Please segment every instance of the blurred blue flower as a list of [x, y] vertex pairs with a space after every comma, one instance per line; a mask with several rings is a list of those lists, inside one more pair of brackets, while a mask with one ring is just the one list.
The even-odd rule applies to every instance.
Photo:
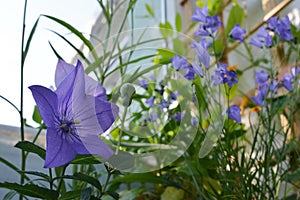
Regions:
[[229, 119], [232, 119], [238, 123], [241, 123], [241, 110], [238, 106], [234, 105], [232, 105], [232, 106], [228, 108], [227, 112]]
[[203, 5], [205, 6], [202, 8], [196, 7], [195, 14], [192, 15], [192, 19], [193, 21], [202, 22], [206, 22], [206, 18], [208, 15], [208, 10], [209, 12], [207, 5]]
[[[118, 110], [117, 106], [103, 99], [105, 95], [98, 93], [104, 90], [97, 90], [103, 86], [96, 84], [90, 84], [94, 82], [85, 76], [84, 70], [82, 65], [79, 61], [74, 69], [69, 72], [60, 69], [66, 69], [71, 66], [59, 60], [57, 67], [56, 80], [57, 90], [53, 91], [42, 86], [36, 85], [29, 87], [35, 100], [40, 113], [44, 122], [47, 127], [46, 140], [46, 158], [44, 167], [49, 168], [61, 166], [66, 164], [73, 160], [77, 154], [96, 154], [108, 159], [113, 153], [110, 147], [100, 140], [99, 135], [108, 129], [115, 120]], [[90, 85], [100, 87], [89, 87]], [[87, 92], [91, 92], [87, 96]], [[92, 92], [91, 88], [95, 89]]]
[[226, 76], [225, 81], [228, 85], [228, 86], [232, 87], [231, 86], [238, 83], [237, 75], [235, 71], [231, 70], [232, 71], [226, 71]]
[[207, 49], [210, 44], [210, 43], [207, 42], [205, 38], [203, 38], [198, 42], [192, 42], [191, 48], [195, 49], [197, 58], [200, 63], [204, 65], [205, 68], [208, 68], [210, 64], [210, 57], [209, 53]]
[[146, 103], [150, 106], [154, 106], [154, 103], [155, 97], [153, 96], [149, 98], [144, 102]]
[[141, 80], [139, 80], [138, 83], [140, 86], [147, 90], [148, 86], [148, 83], [149, 81], [145, 79]]
[[262, 28], [259, 28], [257, 35], [256, 35], [250, 39], [249, 45], [250, 44], [251, 44], [259, 48], [263, 48], [264, 45], [269, 48], [270, 47], [271, 47], [273, 43], [272, 41], [272, 37], [269, 33], [269, 31], [264, 27], [260, 27]]
[[285, 74], [281, 80], [282, 82], [282, 84], [288, 91], [292, 91], [293, 87], [293, 78], [292, 74], [286, 73]]
[[258, 84], [262, 84], [266, 82], [269, 78], [269, 75], [263, 70], [259, 71], [261, 72], [255, 72], [255, 78], [256, 76], [255, 81], [255, 83]]
[[246, 32], [246, 30], [242, 28], [241, 28], [239, 24], [236, 24], [232, 29], [229, 34], [230, 37], [234, 40], [236, 40], [242, 42], [244, 41], [244, 36]]
[[171, 59], [174, 69], [178, 71], [179, 70], [187, 69], [190, 65], [186, 60], [186, 58], [184, 57], [180, 57], [179, 55], [175, 54], [173, 58]]

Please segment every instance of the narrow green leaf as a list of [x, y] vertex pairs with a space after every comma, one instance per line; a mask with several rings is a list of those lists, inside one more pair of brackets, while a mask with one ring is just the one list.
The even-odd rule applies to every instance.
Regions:
[[91, 187], [87, 187], [89, 188], [83, 188], [81, 192], [80, 199], [85, 200], [89, 200], [90, 199], [92, 194], [92, 190]]
[[3, 198], [3, 200], [12, 200], [17, 193], [16, 191], [9, 191]]
[[22, 173], [32, 175], [38, 176], [43, 178], [47, 180], [49, 180], [49, 176], [46, 174], [41, 172], [33, 171], [20, 171], [20, 173]]
[[150, 15], [150, 16], [154, 17], [154, 12], [151, 6], [150, 5], [146, 3], [145, 5], [146, 9]]
[[[0, 162], [1, 162], [13, 170], [20, 174], [21, 174], [19, 168], [17, 167], [13, 164], [5, 159], [1, 157], [0, 158]], [[26, 175], [25, 178], [26, 180], [30, 180]]]
[[95, 51], [94, 52], [94, 48], [90, 41], [83, 36], [83, 34], [71, 25], [68, 23], [64, 21], [59, 19], [52, 16], [46, 15], [41, 15], [52, 20], [63, 26], [69, 30], [79, 38], [88, 48], [92, 54], [95, 59], [99, 58], [98, 57]]
[[63, 60], [64, 60], [58, 53], [55, 49], [50, 42], [49, 40], [48, 42], [49, 44], [54, 53], [58, 59]]
[[32, 118], [36, 123], [41, 124], [42, 123], [42, 119], [38, 110], [37, 106], [34, 106], [34, 111], [32, 117]]
[[136, 63], [143, 60], [155, 57], [157, 55], [155, 54], [151, 55], [149, 55], [138, 58], [127, 62], [120, 65], [105, 75], [105, 77], [107, 77], [116, 71], [124, 67], [124, 66], [128, 66], [130, 64]]
[[164, 38], [166, 39], [173, 36], [173, 29], [171, 24], [167, 21], [163, 24], [164, 23], [160, 23], [159, 25], [160, 29], [160, 32], [163, 37]]
[[0, 183], [0, 187], [8, 189], [13, 190], [21, 194], [32, 197], [44, 199], [53, 200], [57, 199], [59, 195], [57, 191], [52, 190], [32, 184], [21, 185], [17, 183], [13, 183], [5, 182], [4, 183]]
[[174, 39], [173, 40], [173, 46], [174, 50], [176, 53], [177, 54], [181, 56], [185, 55], [185, 49], [186, 49], [184, 44], [185, 43], [180, 40], [181, 39], [176, 38]]
[[72, 190], [74, 191], [69, 191], [65, 193], [61, 194], [61, 196], [57, 199], [62, 200], [69, 200], [78, 199], [80, 197], [81, 193], [82, 190]]
[[245, 17], [245, 14], [243, 8], [241, 8], [237, 3], [233, 5], [230, 11], [227, 23], [226, 30], [226, 35], [227, 37], [229, 33], [233, 27], [237, 24], [242, 25], [242, 23]]
[[45, 149], [44, 149], [29, 141], [21, 141], [19, 142], [14, 146], [18, 148], [26, 151], [29, 152], [36, 154], [44, 160], [45, 160], [45, 157], [46, 153]]
[[164, 184], [168, 186], [173, 186], [181, 188], [181, 186], [176, 183], [166, 179], [165, 178], [160, 176], [156, 176], [150, 173], [135, 173], [133, 174], [127, 174], [124, 176], [115, 178], [110, 182], [111, 184], [124, 183], [140, 182], [143, 183], [149, 183]]
[[113, 191], [107, 191], [104, 193], [112, 197], [113, 199], [118, 200], [119, 198], [119, 194]]
[[59, 177], [54, 178], [57, 179], [71, 179], [76, 180], [83, 181], [90, 184], [91, 185], [95, 187], [101, 191], [102, 189], [102, 187], [99, 181], [95, 178], [91, 176], [84, 174], [80, 173], [76, 173], [73, 175], [67, 175]]
[[110, 24], [111, 22], [111, 17], [109, 13], [109, 11], [108, 13], [104, 5], [102, 0], [98, 0], [100, 7], [101, 5], [103, 15], [104, 15], [107, 21], [107, 24]]
[[90, 61], [86, 58], [83, 52], [70, 42], [70, 41], [60, 34], [52, 30], [49, 30], [52, 32], [57, 35], [70, 45], [78, 54], [88, 65], [90, 65]]
[[31, 30], [30, 34], [27, 40], [24, 52], [24, 61], [26, 58], [27, 54], [29, 50], [30, 44], [31, 42], [36, 29], [40, 18], [38, 18], [35, 23], [32, 29]]
[[176, 17], [175, 22], [176, 30], [179, 32], [183, 31], [182, 30], [182, 19], [180, 14], [178, 13], [176, 13]]
[[73, 159], [75, 160], [72, 160], [71, 164], [84, 164], [82, 165], [87, 164], [99, 164], [101, 163], [100, 160], [93, 155], [78, 155]]

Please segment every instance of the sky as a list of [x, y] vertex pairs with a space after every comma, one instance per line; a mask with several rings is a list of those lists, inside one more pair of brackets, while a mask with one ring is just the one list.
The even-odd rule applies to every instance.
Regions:
[[[70, 62], [75, 52], [70, 46], [50, 30], [56, 31], [71, 40], [78, 48], [81, 42], [69, 33], [70, 32], [48, 18], [41, 17], [34, 36], [31, 43], [28, 55], [25, 62], [24, 73], [24, 116], [29, 124], [36, 125], [31, 119], [33, 110], [35, 103], [28, 87], [31, 85], [41, 85], [49, 87], [54, 85], [54, 75], [57, 59], [50, 47], [49, 41], [66, 61]], [[0, 8], [0, 45], [1, 43], [0, 52], [1, 63], [0, 66], [0, 95], [6, 98], [19, 108], [20, 106], [20, 82], [21, 48], [22, 23], [23, 19], [24, 1], [16, 0], [11, 0], [3, 2]], [[26, 41], [33, 25], [40, 15], [44, 14], [53, 16], [69, 23], [80, 31], [88, 34], [97, 16], [101, 10], [96, 0], [30, 0], [27, 4], [26, 26], [25, 33], [25, 41]], [[4, 100], [0, 99], [0, 124], [15, 126], [20, 126], [20, 121], [18, 112]]]

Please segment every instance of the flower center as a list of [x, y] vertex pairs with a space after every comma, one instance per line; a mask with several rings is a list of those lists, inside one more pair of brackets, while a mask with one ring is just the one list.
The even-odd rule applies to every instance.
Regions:
[[64, 119], [60, 121], [60, 125], [59, 127], [64, 133], [68, 133], [68, 134], [72, 133], [75, 127], [74, 128], [74, 124], [78, 124], [81, 123], [77, 120], [72, 120]]

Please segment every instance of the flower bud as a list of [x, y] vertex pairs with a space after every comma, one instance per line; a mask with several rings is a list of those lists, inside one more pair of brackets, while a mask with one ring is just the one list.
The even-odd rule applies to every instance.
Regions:
[[132, 100], [132, 96], [135, 94], [135, 88], [132, 84], [128, 83], [125, 83], [121, 88], [120, 90], [121, 96], [122, 105], [124, 106], [128, 106], [130, 105]]

